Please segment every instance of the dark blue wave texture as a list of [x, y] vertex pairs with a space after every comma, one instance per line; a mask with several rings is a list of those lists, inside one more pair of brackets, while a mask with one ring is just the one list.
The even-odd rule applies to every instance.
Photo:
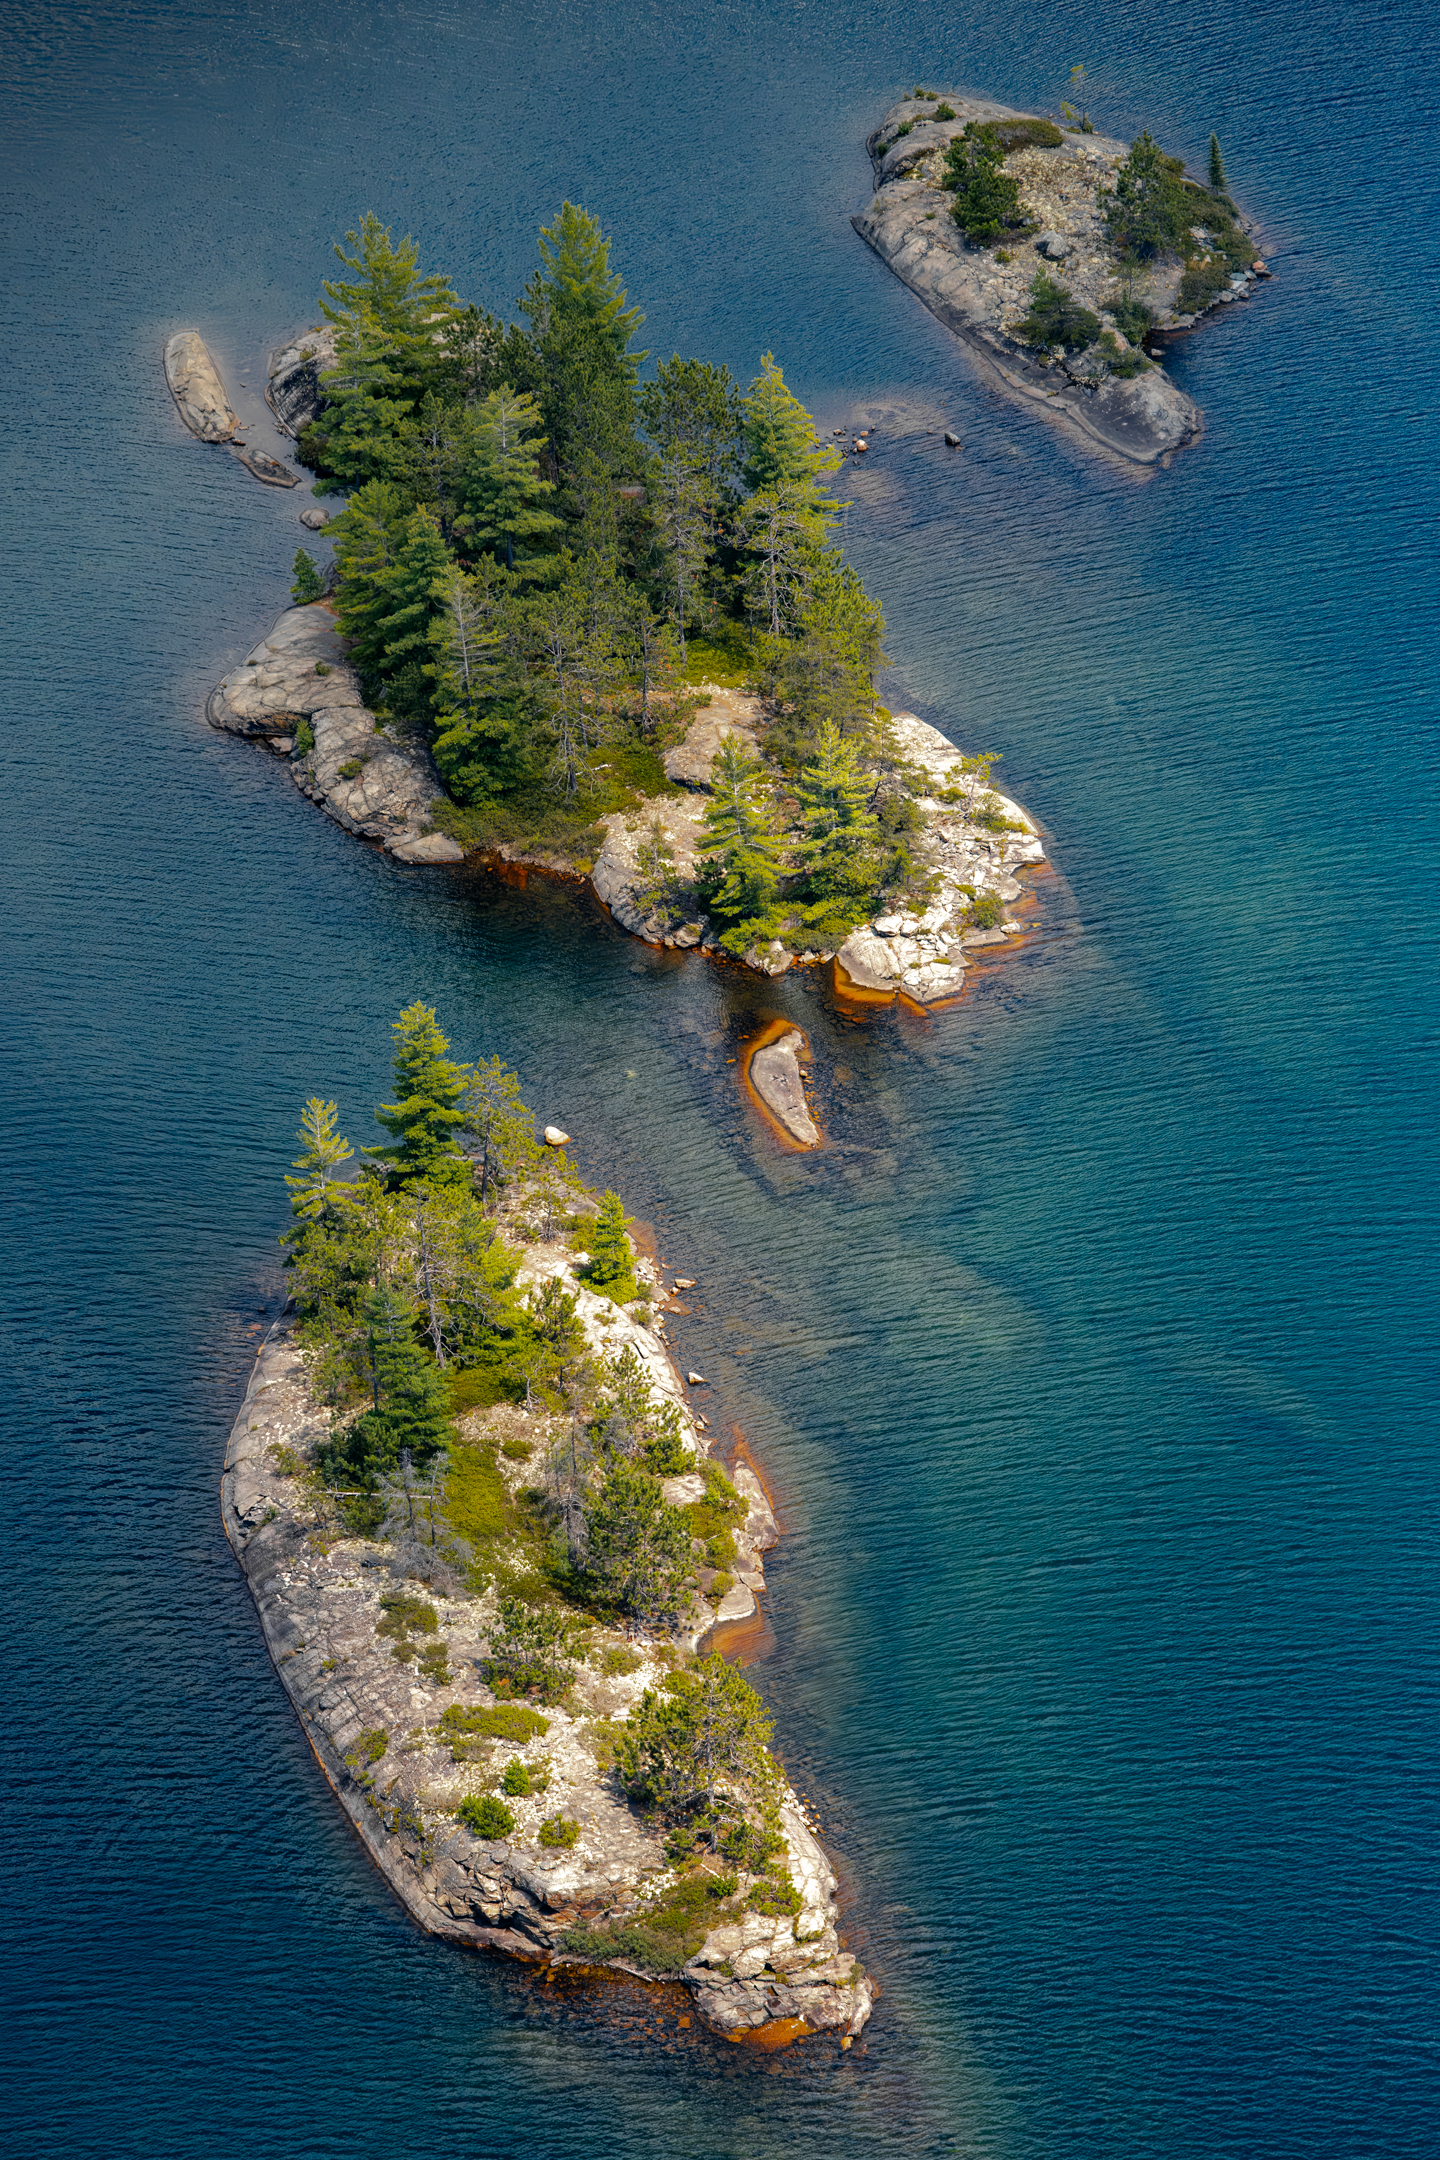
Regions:
[[[4, 21], [5, 789], [5, 1571], [3, 2144], [13, 2155], [742, 2160], [827, 2153], [1072, 2160], [1392, 2160], [1440, 2150], [1434, 1220], [1433, 634], [1437, 177], [1432, 8], [1026, 0], [1004, 10], [765, 1], [34, 5]], [[299, 1102], [334, 1092], [357, 1139], [387, 1091], [390, 1020], [414, 996], [436, 1004], [460, 1055], [501, 1053], [700, 1290], [676, 1340], [773, 1478], [785, 1521], [756, 1678], [842, 1872], [848, 1938], [884, 1987], [865, 2041], [760, 2054], [706, 2039], [638, 1986], [588, 1998], [418, 1935], [357, 1846], [284, 1699], [217, 1517], [218, 1467], [259, 1336], [283, 1294], [276, 1242]], [[159, 367], [164, 337], [196, 325], [252, 414], [268, 349], [315, 316], [330, 243], [372, 207], [479, 302], [509, 308], [534, 265], [534, 234], [567, 195], [602, 217], [653, 351], [704, 354], [748, 381], [767, 347], [826, 428], [874, 414], [869, 464], [847, 472], [846, 546], [888, 618], [888, 697], [984, 750], [1050, 836], [1039, 934], [945, 1013], [845, 1012], [813, 974], [774, 982], [638, 946], [573, 889], [396, 865], [331, 826], [263, 753], [205, 728], [204, 694], [268, 626], [288, 584], [299, 502], [183, 434]], [[1093, 119], [1202, 161], [1214, 127], [1276, 279], [1182, 345], [1172, 367], [1207, 415], [1203, 438], [1149, 480], [1109, 466], [998, 395], [848, 225], [870, 187], [865, 132], [916, 81], [1054, 110], [1081, 61]], [[785, 1155], [736, 1088], [736, 1046], [780, 1013], [810, 1032], [827, 1148]]]

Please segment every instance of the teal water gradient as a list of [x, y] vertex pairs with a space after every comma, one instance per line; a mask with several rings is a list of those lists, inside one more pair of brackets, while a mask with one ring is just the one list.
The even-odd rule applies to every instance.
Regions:
[[[5, 1276], [7, 2147], [25, 2154], [777, 2156], [812, 2152], [1230, 2160], [1429, 2154], [1436, 2120], [1437, 1681], [1432, 992], [1434, 296], [1433, 18], [1427, 9], [1018, 6], [962, 24], [938, 7], [419, 5], [311, 13], [267, 5], [32, 7], [4, 24], [7, 616]], [[387, 1022], [416, 993], [439, 1004], [464, 1052], [500, 1050], [705, 1290], [680, 1340], [775, 1477], [787, 1513], [759, 1679], [844, 1870], [852, 1938], [886, 1985], [865, 2049], [751, 2058], [584, 2014], [412, 1933], [354, 1845], [281, 1696], [216, 1518], [217, 1466], [276, 1275], [285, 1139], [304, 1094], [334, 1091], [355, 1134], [385, 1089]], [[200, 725], [203, 694], [268, 621], [298, 536], [295, 505], [181, 434], [157, 365], [163, 336], [192, 322], [253, 393], [265, 349], [311, 312], [329, 241], [371, 206], [495, 307], [529, 275], [535, 229], [566, 193], [604, 216], [652, 345], [720, 357], [746, 377], [767, 345], [827, 423], [867, 399], [904, 406], [855, 489], [846, 542], [886, 611], [901, 700], [983, 748], [1051, 834], [1044, 934], [948, 1015], [848, 1021], [814, 983], [761, 984], [643, 952], [567, 893], [399, 869], [325, 824], [272, 763]], [[1098, 121], [1199, 156], [1214, 125], [1279, 276], [1174, 363], [1208, 415], [1204, 440], [1149, 485], [1095, 463], [996, 398], [847, 226], [869, 180], [860, 142], [895, 90], [925, 79], [1050, 104], [1083, 58]], [[734, 1092], [733, 1045], [757, 1015], [782, 1010], [813, 1033], [832, 1148], [813, 1162], [777, 1154]], [[958, 420], [963, 456], [923, 429]]]

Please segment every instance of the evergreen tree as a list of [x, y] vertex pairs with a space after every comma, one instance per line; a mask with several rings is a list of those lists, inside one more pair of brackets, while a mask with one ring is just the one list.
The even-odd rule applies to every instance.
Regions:
[[492, 1188], [505, 1184], [534, 1163], [537, 1153], [534, 1116], [521, 1100], [519, 1077], [496, 1055], [477, 1064], [469, 1073], [464, 1099], [466, 1127], [480, 1143], [481, 1159], [480, 1199], [483, 1204]]
[[720, 1823], [727, 1812], [743, 1814], [747, 1800], [763, 1802], [772, 1793], [776, 1775], [766, 1749], [774, 1727], [760, 1699], [737, 1668], [713, 1652], [687, 1668], [668, 1674], [661, 1695], [647, 1689], [629, 1717], [616, 1749], [617, 1769], [630, 1792], [673, 1822], [691, 1820], [718, 1845]]
[[388, 582], [403, 543], [407, 511], [401, 490], [389, 481], [372, 480], [359, 487], [330, 526], [338, 573], [337, 616], [341, 632], [350, 643], [351, 657], [363, 674], [378, 675], [384, 663], [386, 627], [391, 603]]
[[672, 449], [660, 458], [654, 471], [650, 493], [652, 517], [665, 552], [667, 597], [673, 598], [673, 618], [683, 665], [687, 616], [693, 612], [713, 526], [716, 499], [714, 488], [703, 468]]
[[293, 566], [292, 598], [298, 605], [308, 605], [323, 596], [324, 584], [314, 560], [302, 546], [297, 550]]
[[787, 484], [801, 489], [803, 499], [815, 504], [824, 476], [839, 469], [842, 460], [836, 447], [819, 443], [811, 416], [789, 390], [771, 352], [762, 355], [761, 370], [743, 401], [746, 456], [743, 475], [750, 489], [775, 493]]
[[622, 1303], [634, 1295], [635, 1286], [633, 1256], [626, 1230], [626, 1220], [621, 1199], [613, 1192], [607, 1190], [601, 1201], [590, 1241], [591, 1258], [587, 1271], [588, 1280], [595, 1289], [611, 1292]]
[[971, 242], [985, 247], [1008, 233], [1033, 229], [1020, 203], [1018, 182], [1002, 170], [1005, 152], [992, 132], [973, 122], [950, 144], [942, 185], [953, 192], [952, 217]]
[[672, 1625], [689, 1602], [684, 1583], [690, 1564], [690, 1537], [682, 1511], [665, 1503], [658, 1477], [622, 1455], [611, 1458], [596, 1489], [587, 1494], [583, 1503], [585, 1570], [597, 1598], [651, 1625]]
[[724, 737], [712, 768], [711, 803], [706, 813], [700, 883], [710, 911], [731, 925], [720, 940], [727, 950], [743, 951], [766, 927], [778, 893], [778, 842], [773, 829], [773, 812], [763, 786], [763, 767], [734, 736]]
[[343, 1486], [354, 1483], [371, 1492], [408, 1449], [413, 1464], [421, 1468], [448, 1446], [451, 1435], [448, 1417], [448, 1387], [443, 1377], [416, 1340], [411, 1306], [381, 1279], [372, 1286], [362, 1311], [373, 1406], [319, 1453], [326, 1479]]
[[424, 666], [433, 683], [436, 734], [432, 749], [443, 781], [455, 801], [482, 806], [522, 779], [527, 728], [523, 696], [521, 613], [514, 588], [503, 571], [486, 555], [469, 576], [452, 564], [434, 588], [437, 609], [428, 633], [433, 659]]
[[543, 266], [527, 287], [520, 304], [539, 340], [555, 325], [598, 330], [616, 358], [633, 375], [647, 354], [628, 351], [631, 339], [644, 321], [643, 313], [626, 305], [627, 297], [618, 274], [609, 269], [609, 243], [596, 220], [566, 200], [552, 228], [541, 228], [538, 245]]
[[537, 574], [530, 560], [538, 547], [561, 528], [562, 520], [546, 506], [555, 493], [554, 483], [540, 474], [539, 459], [546, 445], [537, 399], [502, 384], [488, 394], [473, 412], [469, 452], [461, 482], [463, 514], [456, 527], [465, 541], [491, 549], [522, 576]]
[[659, 1478], [678, 1474], [692, 1466], [692, 1458], [685, 1447], [680, 1416], [675, 1403], [658, 1395], [636, 1351], [628, 1344], [603, 1366], [604, 1391], [596, 1411], [596, 1429], [606, 1454], [640, 1455], [646, 1468]]
[[338, 1111], [336, 1103], [316, 1097], [308, 1098], [303, 1107], [299, 1135], [303, 1150], [292, 1165], [301, 1175], [284, 1178], [292, 1193], [292, 1210], [299, 1221], [312, 1222], [326, 1214], [332, 1206], [332, 1191], [340, 1182], [337, 1173], [343, 1164], [353, 1159], [353, 1151], [347, 1140], [335, 1132]]
[[695, 359], [681, 360], [678, 354], [658, 366], [655, 378], [639, 389], [639, 412], [646, 433], [662, 455], [674, 455], [704, 475], [717, 496], [734, 484], [737, 461], [744, 444], [744, 415], [738, 386], [726, 368]]
[[413, 387], [437, 372], [442, 352], [436, 338], [455, 318], [461, 306], [446, 277], [419, 272], [417, 247], [409, 235], [397, 245], [374, 213], [366, 213], [358, 232], [346, 232], [347, 249], [336, 243], [333, 252], [353, 277], [323, 283], [322, 313], [336, 328], [337, 365], [342, 369], [349, 357], [384, 355], [396, 381]]
[[445, 607], [451, 560], [432, 514], [422, 506], [407, 518], [393, 564], [381, 579], [386, 608], [378, 629], [383, 641], [383, 673], [394, 678], [408, 663], [423, 668], [431, 649], [431, 627]]
[[572, 1677], [576, 1649], [577, 1623], [573, 1616], [557, 1610], [531, 1607], [515, 1597], [501, 1596], [497, 1621], [491, 1628], [486, 1666], [491, 1686], [500, 1694], [536, 1693], [544, 1703], [562, 1696]]
[[749, 556], [748, 598], [752, 612], [762, 620], [771, 638], [779, 637], [793, 615], [806, 571], [825, 533], [827, 519], [834, 517], [837, 506], [813, 492], [806, 483], [785, 481], [776, 488], [758, 490], [744, 502], [736, 522], [736, 536]]
[[808, 872], [807, 882], [816, 905], [806, 911], [807, 921], [866, 914], [877, 874], [872, 850], [878, 822], [867, 807], [873, 779], [860, 767], [858, 744], [843, 737], [832, 721], [822, 726], [814, 760], [802, 770], [797, 787], [807, 832], [797, 851]]
[[375, 1151], [375, 1159], [390, 1166], [390, 1184], [400, 1188], [420, 1179], [436, 1184], [468, 1183], [471, 1169], [458, 1147], [458, 1134], [465, 1121], [462, 1105], [468, 1082], [467, 1072], [444, 1056], [450, 1045], [438, 1026], [434, 1010], [417, 1001], [403, 1011], [393, 1028], [396, 1103], [376, 1107], [376, 1119], [393, 1137], [395, 1145]]
[[1123, 257], [1144, 261], [1185, 239], [1191, 214], [1183, 183], [1183, 162], [1165, 154], [1147, 130], [1133, 143], [1129, 157], [1117, 172], [1113, 193], [1101, 194], [1108, 240]]
[[1218, 135], [1212, 132], [1209, 143], [1209, 161], [1208, 165], [1209, 185], [1212, 192], [1223, 198], [1228, 197], [1228, 182]]
[[797, 599], [794, 637], [772, 653], [769, 675], [781, 711], [767, 743], [791, 765], [813, 750], [821, 729], [829, 724], [845, 735], [869, 740], [875, 729], [875, 674], [887, 661], [882, 648], [884, 625], [880, 609], [866, 593], [856, 572], [837, 554], [828, 552], [809, 558], [807, 580]]

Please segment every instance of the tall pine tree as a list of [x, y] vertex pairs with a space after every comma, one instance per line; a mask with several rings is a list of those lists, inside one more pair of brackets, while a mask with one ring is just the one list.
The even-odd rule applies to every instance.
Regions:
[[458, 1146], [458, 1135], [465, 1122], [463, 1103], [469, 1077], [465, 1069], [446, 1058], [449, 1044], [438, 1025], [434, 1009], [417, 1001], [403, 1011], [392, 1029], [395, 1039], [394, 1069], [396, 1102], [376, 1107], [376, 1121], [392, 1135], [394, 1145], [375, 1151], [375, 1159], [389, 1166], [389, 1183], [400, 1188], [420, 1179], [436, 1185], [470, 1182], [470, 1165]]

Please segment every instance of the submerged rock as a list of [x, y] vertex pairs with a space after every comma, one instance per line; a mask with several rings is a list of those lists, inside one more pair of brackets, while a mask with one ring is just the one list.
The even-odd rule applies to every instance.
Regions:
[[167, 382], [184, 423], [200, 440], [212, 443], [229, 442], [239, 423], [225, 392], [219, 371], [197, 331], [191, 330], [175, 333], [164, 347], [164, 365]]
[[804, 1048], [804, 1040], [799, 1031], [793, 1029], [776, 1041], [758, 1049], [749, 1062], [748, 1077], [756, 1093], [793, 1139], [806, 1148], [817, 1146], [821, 1137], [806, 1105], [798, 1055]]

